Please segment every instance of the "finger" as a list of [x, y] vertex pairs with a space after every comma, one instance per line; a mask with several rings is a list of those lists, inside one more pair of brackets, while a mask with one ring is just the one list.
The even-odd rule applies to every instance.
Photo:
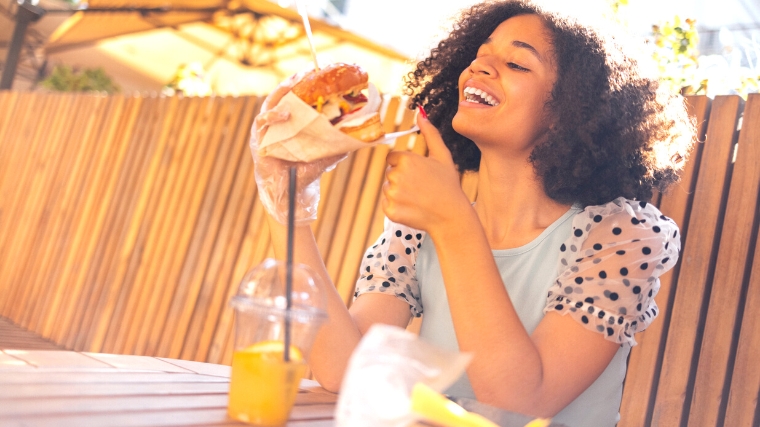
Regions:
[[396, 151], [392, 151], [390, 152], [389, 152], [386, 158], [386, 163], [389, 165], [394, 167], [399, 165], [403, 157], [409, 155], [414, 154], [409, 152]]
[[417, 123], [428, 147], [428, 157], [435, 159], [449, 165], [454, 166], [454, 163], [450, 151], [444, 142], [437, 128], [426, 118], [421, 114], [417, 114]]

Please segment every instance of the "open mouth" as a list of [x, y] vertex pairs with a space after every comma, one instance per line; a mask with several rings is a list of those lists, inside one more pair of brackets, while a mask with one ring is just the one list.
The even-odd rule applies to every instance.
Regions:
[[491, 106], [498, 106], [499, 102], [491, 95], [488, 94], [483, 90], [472, 87], [467, 87], [463, 90], [465, 101]]

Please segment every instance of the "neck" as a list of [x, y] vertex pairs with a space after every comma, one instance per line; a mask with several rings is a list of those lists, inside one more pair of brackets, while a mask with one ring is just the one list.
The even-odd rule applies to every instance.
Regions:
[[532, 164], [525, 158], [496, 158], [483, 153], [478, 180], [478, 192], [475, 207], [492, 249], [501, 249], [518, 247], [530, 242], [568, 210], [570, 206], [558, 203], [547, 196], [540, 180], [535, 174]]

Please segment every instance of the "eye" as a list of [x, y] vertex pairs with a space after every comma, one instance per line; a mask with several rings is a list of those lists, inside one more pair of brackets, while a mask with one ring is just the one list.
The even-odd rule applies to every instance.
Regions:
[[527, 72], [530, 71], [530, 70], [515, 63], [511, 62], [507, 63], [507, 66], [512, 69], [523, 72]]

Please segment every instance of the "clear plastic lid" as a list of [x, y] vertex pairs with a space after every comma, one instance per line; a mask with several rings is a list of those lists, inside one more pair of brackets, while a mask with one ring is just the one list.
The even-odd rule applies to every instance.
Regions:
[[272, 314], [288, 317], [302, 321], [321, 319], [326, 317], [326, 294], [324, 286], [318, 276], [308, 266], [301, 264], [294, 264], [292, 271], [292, 286], [290, 311], [286, 310], [287, 306], [286, 293], [286, 277], [287, 271], [285, 262], [272, 259], [267, 259], [245, 275], [240, 284], [236, 295], [231, 299], [230, 304], [237, 310], [247, 312], [255, 311], [264, 314]]

